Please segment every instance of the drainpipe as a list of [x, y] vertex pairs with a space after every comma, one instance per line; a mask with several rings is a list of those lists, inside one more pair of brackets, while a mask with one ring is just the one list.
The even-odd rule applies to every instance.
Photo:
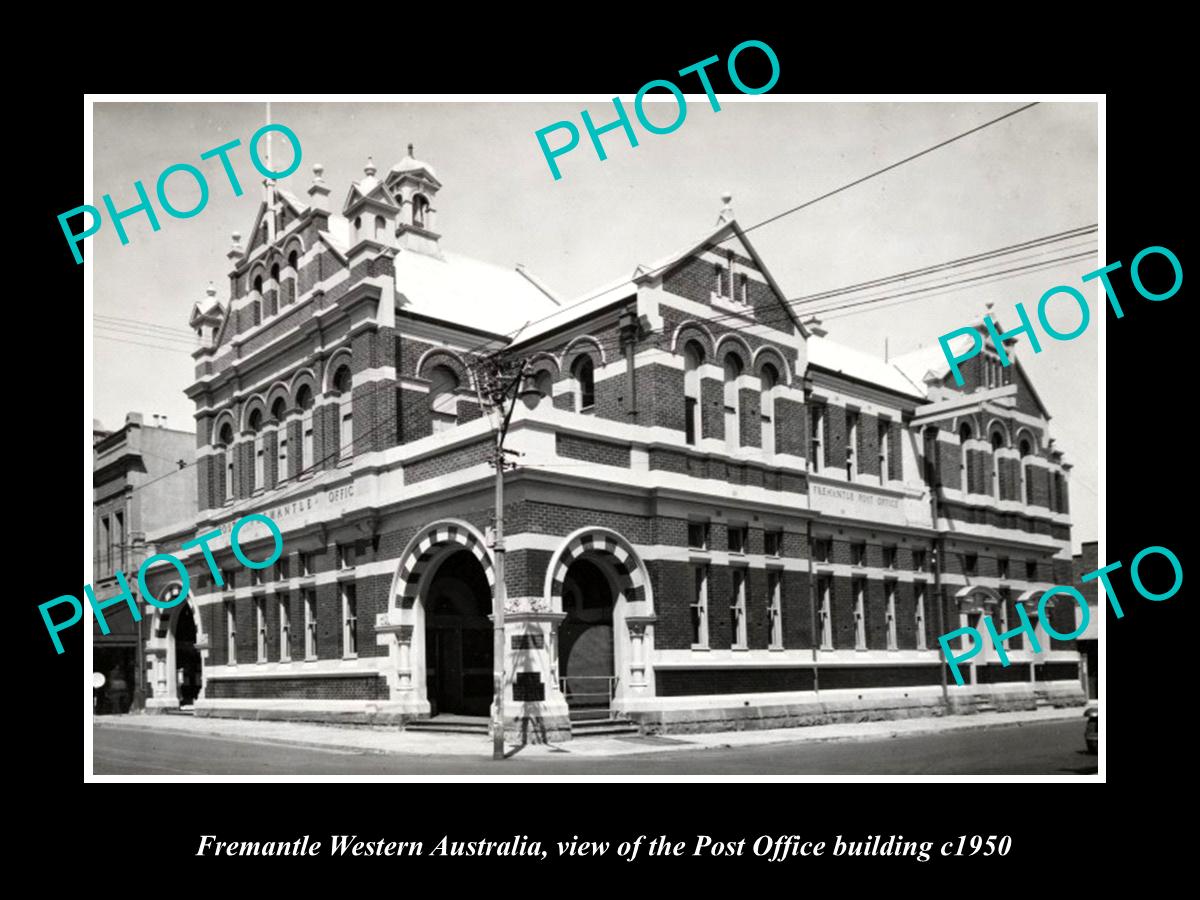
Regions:
[[620, 332], [626, 358], [629, 399], [628, 415], [632, 423], [636, 423], [638, 414], [637, 405], [637, 394], [635, 372], [635, 354], [638, 335], [638, 317], [636, 311], [631, 308], [622, 312], [619, 321]]
[[[819, 627], [813, 562], [814, 544], [810, 519], [808, 523], [808, 565], [811, 620], [812, 632], [813, 685], [815, 694], [819, 697], [819, 674], [818, 655], [820, 643]], [[806, 472], [811, 475], [812, 469], [812, 437], [809, 433], [809, 407], [812, 391], [812, 380], [806, 376], [803, 381], [804, 399], [804, 422], [803, 433], [806, 444], [805, 450]]]
[[[942, 594], [941, 561], [944, 545], [943, 539], [938, 529], [938, 498], [941, 487], [937, 464], [931, 460], [927, 460], [927, 476], [927, 481], [930, 490], [932, 523], [935, 531], [932, 553], [935, 595], [937, 600], [938, 634], [945, 635], [945, 608]], [[947, 665], [944, 659], [939, 664], [943, 702], [949, 708], [948, 694]], [[932, 445], [933, 451], [937, 453], [937, 439], [935, 435]], [[927, 456], [932, 442], [926, 441]]]

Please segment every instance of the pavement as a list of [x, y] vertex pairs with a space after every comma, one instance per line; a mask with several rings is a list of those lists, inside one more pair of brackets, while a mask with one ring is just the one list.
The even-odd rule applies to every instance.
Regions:
[[[1056, 722], [1077, 722], [1082, 743], [1083, 718], [1081, 708], [1047, 708], [1034, 711], [1002, 712], [788, 728], [715, 732], [705, 734], [604, 736], [578, 738], [559, 744], [508, 745], [508, 755], [529, 759], [548, 757], [602, 758], [765, 746], [776, 744], [818, 744], [832, 742], [874, 742], [897, 738], [1043, 725]], [[492, 748], [490, 737], [472, 734], [445, 734], [401, 731], [394, 728], [350, 727], [324, 724], [170, 715], [130, 715], [93, 717], [96, 732], [119, 731], [221, 738], [247, 743], [270, 744], [363, 754], [396, 754], [423, 757], [490, 757]]]

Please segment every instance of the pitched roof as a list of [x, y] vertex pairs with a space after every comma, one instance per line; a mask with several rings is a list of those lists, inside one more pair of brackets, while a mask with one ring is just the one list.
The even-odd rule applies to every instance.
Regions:
[[[939, 381], [950, 373], [950, 365], [939, 343], [917, 349], [896, 357], [892, 361], [892, 365], [900, 371], [914, 386], [920, 388], [924, 393], [926, 379], [932, 377]], [[973, 342], [968, 333], [957, 334], [949, 343], [950, 349], [954, 356], [960, 356]]]
[[807, 341], [808, 358], [809, 364], [918, 399], [926, 399], [926, 390], [920, 382], [915, 383], [895, 366], [871, 355], [835, 342], [823, 336], [810, 335]]

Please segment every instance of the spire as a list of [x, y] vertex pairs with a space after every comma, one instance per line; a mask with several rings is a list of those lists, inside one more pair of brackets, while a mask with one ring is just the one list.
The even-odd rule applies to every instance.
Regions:
[[372, 156], [368, 156], [367, 164], [364, 168], [364, 173], [370, 177], [374, 177], [377, 170]]

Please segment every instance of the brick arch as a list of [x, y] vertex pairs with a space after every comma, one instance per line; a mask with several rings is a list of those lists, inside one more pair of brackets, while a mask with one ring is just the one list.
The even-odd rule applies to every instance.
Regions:
[[1011, 437], [1011, 433], [1007, 424], [999, 418], [992, 418], [988, 423], [985, 433], [980, 437], [985, 440], [990, 444], [991, 436], [995, 430], [999, 430], [1003, 437], [1004, 441], [1003, 448], [1010, 448], [1014, 446]]
[[328, 394], [332, 393], [333, 377], [340, 368], [343, 362], [350, 367], [353, 375], [352, 354], [348, 348], [343, 347], [332, 354], [325, 367], [322, 380], [323, 394]]
[[553, 376], [559, 375], [559, 360], [551, 353], [544, 351], [539, 351], [531, 356], [528, 361], [529, 366], [535, 373], [547, 367]]
[[958, 416], [954, 419], [952, 433], [957, 437], [961, 429], [961, 425], [965, 422], [971, 427], [971, 440], [987, 440], [980, 429], [977, 417], [971, 413], [967, 415]]
[[210, 445], [214, 445], [218, 443], [221, 429], [225, 423], [229, 423], [233, 436], [233, 440], [236, 440], [240, 432], [237, 426], [237, 421], [234, 413], [230, 410], [226, 409], [220, 413], [214, 418], [210, 435]]
[[680, 324], [673, 335], [671, 349], [673, 353], [681, 354], [686, 343], [690, 340], [695, 340], [703, 347], [706, 357], [706, 361], [711, 361], [714, 356], [715, 341], [710, 330], [702, 324], [693, 320], [688, 320]]
[[436, 347], [425, 351], [417, 361], [415, 371], [416, 377], [429, 378], [426, 372], [439, 365], [447, 367], [458, 377], [461, 385], [465, 386], [470, 383], [468, 367], [461, 356], [452, 350], [442, 347]]
[[241, 412], [241, 428], [235, 430], [235, 434], [249, 430], [249, 423], [251, 414], [256, 410], [260, 411], [262, 415], [262, 420], [265, 425], [269, 418], [269, 412], [262, 395], [254, 395], [245, 402]]
[[606, 356], [602, 345], [596, 338], [590, 335], [582, 335], [576, 337], [569, 342], [559, 357], [559, 371], [564, 372], [570, 371], [575, 361], [582, 353], [593, 357], [593, 365], [598, 369], [606, 363]]
[[281, 397], [285, 402], [285, 411], [291, 409], [293, 405], [289, 388], [286, 382], [280, 380], [271, 385], [266, 394], [265, 403], [268, 417], [269, 417], [276, 401]]
[[302, 238], [297, 235], [293, 235], [287, 242], [283, 250], [282, 257], [285, 265], [287, 264], [290, 253], [295, 250], [297, 254], [297, 262], [302, 261], [306, 251]]
[[753, 372], [761, 377], [762, 368], [764, 364], [769, 362], [774, 364], [780, 376], [782, 385], [791, 385], [791, 374], [786, 360], [782, 353], [775, 347], [764, 345], [755, 352], [753, 358]]
[[1031, 455], [1037, 455], [1040, 449], [1038, 436], [1032, 429], [1022, 426], [1016, 433], [1012, 446], [1019, 450], [1020, 443], [1023, 436], [1028, 438], [1031, 446]]
[[305, 368], [293, 375], [289, 387], [289, 404], [291, 408], [298, 408], [297, 398], [300, 387], [307, 384], [312, 392], [314, 400], [321, 394], [319, 387], [318, 378], [312, 369]]
[[653, 608], [653, 600], [649, 577], [644, 565], [628, 541], [611, 529], [592, 527], [579, 530], [568, 536], [551, 558], [547, 569], [544, 592], [553, 611], [561, 613], [563, 587], [570, 565], [585, 554], [594, 553], [606, 555], [614, 568], [618, 584], [628, 603], [646, 602], [648, 610]]
[[717, 340], [714, 352], [714, 364], [723, 365], [725, 355], [732, 351], [738, 356], [741, 362], [743, 372], [749, 372], [752, 368], [753, 353], [742, 338], [732, 333], [727, 333]]
[[434, 562], [450, 547], [456, 547], [470, 551], [483, 567], [489, 586], [495, 586], [495, 575], [492, 558], [484, 539], [477, 529], [462, 520], [447, 519], [432, 524], [423, 528], [409, 543], [401, 556], [402, 561], [395, 579], [392, 592], [393, 606], [412, 607], [418, 598], [424, 579]]

